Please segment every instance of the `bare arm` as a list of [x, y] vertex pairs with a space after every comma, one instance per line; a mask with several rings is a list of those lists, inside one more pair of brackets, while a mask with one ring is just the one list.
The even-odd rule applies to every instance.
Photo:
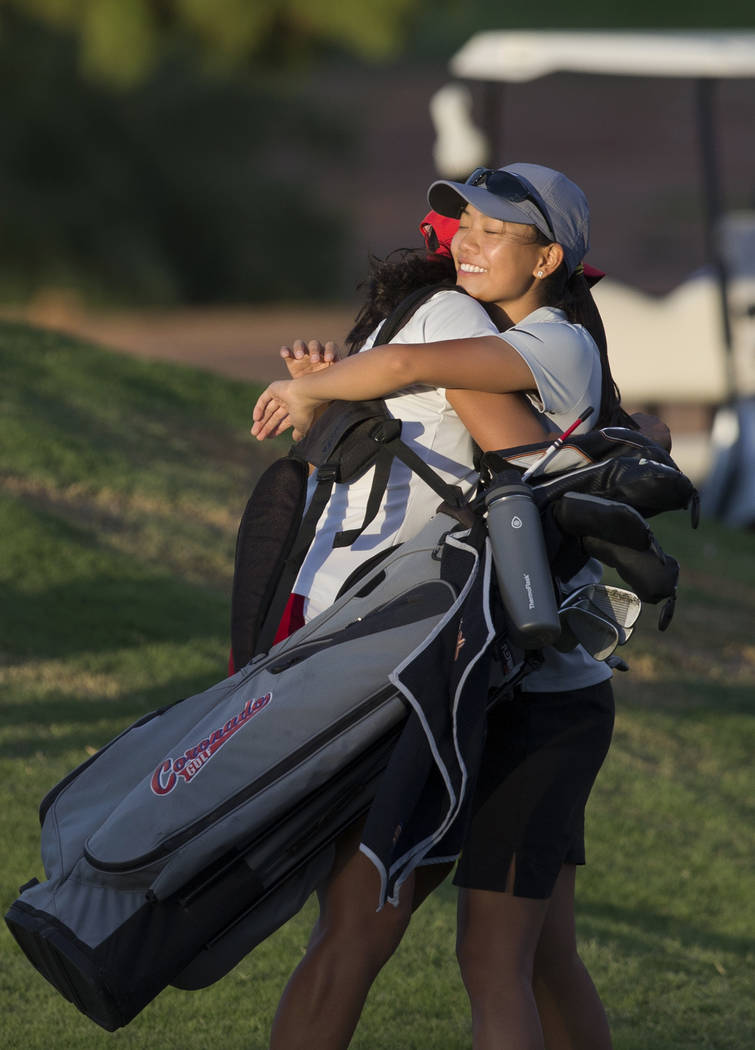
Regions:
[[319, 399], [362, 400], [382, 396], [415, 384], [426, 384], [436, 387], [486, 391], [499, 393], [535, 389], [535, 383], [529, 368], [520, 355], [501, 338], [492, 335], [422, 344], [392, 344], [373, 348], [369, 352], [351, 357], [326, 374], [308, 377], [304, 380], [310, 388], [305, 393]]
[[460, 390], [447, 390], [446, 395], [448, 400], [476, 443], [483, 451], [503, 449], [542, 441], [549, 435], [522, 394], [495, 394], [487, 392]]
[[528, 366], [516, 351], [496, 335], [411, 345], [395, 344], [374, 348], [365, 353], [350, 357], [324, 372], [305, 376], [293, 383], [280, 382], [271, 384], [259, 399], [254, 409], [252, 434], [260, 439], [276, 434], [291, 424], [299, 434], [306, 433], [318, 404], [331, 400], [356, 401], [379, 397], [416, 384], [493, 393], [505, 393], [535, 389], [533, 376]]

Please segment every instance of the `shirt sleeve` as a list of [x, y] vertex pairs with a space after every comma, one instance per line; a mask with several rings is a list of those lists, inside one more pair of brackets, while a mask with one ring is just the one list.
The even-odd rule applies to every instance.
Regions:
[[501, 338], [520, 354], [530, 368], [536, 384], [538, 397], [531, 398], [537, 409], [551, 416], [574, 412], [577, 407], [589, 403], [595, 404], [595, 396], [600, 392], [601, 366], [596, 343], [584, 328], [564, 322], [543, 322], [513, 327], [501, 334]]
[[[443, 289], [419, 306], [390, 342], [397, 343], [419, 343], [500, 334], [495, 325], [479, 302], [466, 294], [449, 289]], [[372, 347], [379, 332], [379, 325], [365, 341], [362, 349], [366, 350]]]
[[498, 330], [480, 303], [468, 295], [448, 288], [440, 291], [418, 309], [415, 316], [420, 329], [419, 337], [412, 338], [411, 342], [432, 342], [444, 340], [484, 336], [498, 334]]

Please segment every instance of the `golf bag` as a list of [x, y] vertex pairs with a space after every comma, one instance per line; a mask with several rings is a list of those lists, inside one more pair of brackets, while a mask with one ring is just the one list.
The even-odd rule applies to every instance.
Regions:
[[[5, 917], [10, 930], [34, 966], [76, 1007], [109, 1031], [126, 1024], [168, 983], [192, 989], [214, 982], [296, 911], [330, 869], [336, 836], [368, 809], [373, 846], [391, 892], [413, 866], [442, 849], [459, 851], [467, 788], [481, 750], [491, 666], [496, 663], [496, 688], [503, 691], [527, 669], [527, 659], [507, 643], [505, 617], [492, 601], [490, 557], [479, 500], [462, 509], [445, 506], [413, 540], [362, 567], [331, 607], [289, 638], [258, 653], [232, 676], [206, 691], [143, 717], [57, 785], [41, 803], [42, 853], [47, 881], [27, 883]], [[532, 491], [551, 537], [549, 550], [566, 572], [598, 544], [656, 601], [673, 596], [679, 567], [655, 543], [644, 517], [656, 511], [689, 506], [695, 491], [662, 450], [631, 432], [615, 430], [572, 440]], [[482, 473], [483, 486], [504, 465], [527, 463], [543, 445], [487, 456]], [[276, 580], [267, 577], [258, 588], [269, 604]], [[295, 514], [285, 533], [294, 542], [300, 529]]]
[[42, 851], [47, 882], [26, 885], [5, 919], [30, 961], [63, 995], [109, 1031], [128, 1023], [168, 982], [195, 988], [215, 980], [295, 912], [330, 868], [334, 838], [368, 808], [409, 708], [391, 671], [442, 629], [477, 566], [477, 551], [449, 568], [448, 537], [465, 530], [454, 518], [439, 513], [421, 533], [364, 576], [328, 610], [297, 633], [211, 689], [143, 717], [57, 785], [41, 803]]

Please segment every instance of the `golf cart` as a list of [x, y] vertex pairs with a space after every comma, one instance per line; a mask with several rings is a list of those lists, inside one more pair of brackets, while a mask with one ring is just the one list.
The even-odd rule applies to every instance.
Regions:
[[[702, 213], [706, 267], [661, 303], [609, 279], [597, 287], [596, 297], [610, 334], [612, 362], [627, 402], [640, 396], [643, 388], [634, 377], [653, 376], [653, 390], [671, 392], [670, 400], [715, 402], [712, 433], [705, 436], [703, 507], [707, 513], [733, 525], [755, 525], [755, 212], [726, 215], [722, 210], [713, 101], [717, 79], [755, 77], [755, 31], [503, 31], [495, 30], [477, 33], [451, 58], [450, 68], [460, 93], [468, 80], [484, 84], [484, 135], [488, 144], [488, 158], [501, 156], [501, 101], [506, 83], [518, 83], [557, 73], [682, 78], [693, 80], [703, 188]], [[687, 348], [687, 359], [681, 363], [668, 348], [674, 344]], [[641, 315], [644, 319], [641, 337], [631, 322]], [[467, 133], [464, 141], [479, 144], [480, 139]], [[665, 334], [670, 329], [675, 333], [671, 344]], [[457, 178], [459, 172], [440, 172]]]

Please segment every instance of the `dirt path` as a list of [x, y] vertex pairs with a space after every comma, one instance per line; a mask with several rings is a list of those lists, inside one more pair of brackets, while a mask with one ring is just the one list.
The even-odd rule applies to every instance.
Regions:
[[64, 302], [47, 302], [19, 311], [4, 311], [3, 317], [61, 330], [111, 348], [133, 353], [142, 357], [180, 362], [244, 380], [267, 382], [286, 375], [277, 353], [279, 346], [299, 337], [341, 340], [350, 327], [354, 312], [352, 307], [276, 306], [272, 307], [183, 310], [173, 312], [145, 311], [134, 312], [88, 313]]

